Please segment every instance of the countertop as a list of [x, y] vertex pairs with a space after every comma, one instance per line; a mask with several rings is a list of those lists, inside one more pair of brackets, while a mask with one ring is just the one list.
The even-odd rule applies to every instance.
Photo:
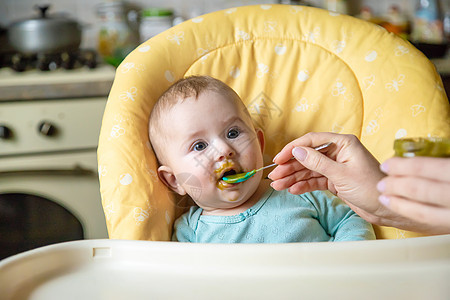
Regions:
[[101, 96], [107, 96], [110, 90], [115, 74], [115, 68], [108, 65], [101, 65], [94, 69], [89, 69], [85, 67], [72, 70], [58, 70], [45, 72], [45, 71], [34, 70], [22, 72], [16, 72], [7, 68], [0, 69], [0, 101], [10, 101], [40, 99], [71, 98]]

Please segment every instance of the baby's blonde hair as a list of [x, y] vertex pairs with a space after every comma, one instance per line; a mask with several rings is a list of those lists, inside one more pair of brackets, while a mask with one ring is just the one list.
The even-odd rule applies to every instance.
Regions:
[[209, 76], [190, 76], [179, 80], [169, 87], [159, 98], [155, 104], [151, 112], [149, 122], [149, 138], [154, 151], [160, 163], [163, 163], [165, 159], [163, 153], [164, 138], [163, 129], [161, 125], [161, 120], [164, 114], [168, 112], [172, 107], [190, 97], [197, 99], [199, 95], [206, 91], [212, 91], [226, 96], [227, 99], [233, 99], [238, 105], [242, 105], [243, 109], [249, 114], [237, 93], [230, 87], [221, 81]]

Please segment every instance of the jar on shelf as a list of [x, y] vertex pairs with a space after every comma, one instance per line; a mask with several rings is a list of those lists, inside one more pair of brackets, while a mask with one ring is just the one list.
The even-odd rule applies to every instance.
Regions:
[[383, 19], [384, 19], [380, 26], [384, 27], [388, 31], [394, 33], [400, 36], [406, 40], [409, 36], [410, 28], [409, 21], [405, 14], [401, 10], [399, 6], [395, 5], [391, 5]]
[[97, 7], [97, 14], [99, 18], [98, 45], [97, 50], [104, 60], [106, 62], [116, 67], [120, 64], [123, 59], [138, 45], [138, 39], [136, 31], [132, 29], [128, 16], [132, 16], [123, 2], [119, 1], [110, 2], [100, 3]]
[[174, 15], [172, 10], [163, 8], [150, 8], [144, 9], [141, 13], [140, 36], [140, 41], [143, 42], [156, 35], [172, 27], [174, 19]]

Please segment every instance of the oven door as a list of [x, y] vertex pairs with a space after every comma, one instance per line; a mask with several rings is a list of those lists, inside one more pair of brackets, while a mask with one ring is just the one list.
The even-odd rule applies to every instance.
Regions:
[[107, 233], [104, 214], [102, 209], [97, 172], [96, 152], [92, 150], [82, 152], [46, 155], [37, 155], [17, 158], [13, 157], [0, 158], [0, 259], [37, 247], [70, 240], [107, 238]]

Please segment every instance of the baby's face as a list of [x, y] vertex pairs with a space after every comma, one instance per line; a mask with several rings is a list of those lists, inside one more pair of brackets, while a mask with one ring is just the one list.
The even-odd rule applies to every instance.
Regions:
[[225, 183], [221, 178], [226, 174], [246, 172], [261, 167], [263, 163], [262, 150], [264, 139], [262, 131], [254, 129], [249, 115], [244, 112], [244, 106], [239, 106], [231, 99], [226, 99], [223, 95], [210, 91], [206, 91], [199, 95], [198, 99], [188, 98], [173, 107], [163, 119], [167, 143], [164, 152], [167, 159], [167, 165], [172, 171], [180, 188], [176, 191], [181, 194], [185, 191], [202, 208], [206, 211], [213, 211], [217, 209], [227, 209], [237, 207], [250, 198], [256, 190], [261, 180], [262, 172], [259, 172], [250, 179], [244, 182], [236, 184]]

